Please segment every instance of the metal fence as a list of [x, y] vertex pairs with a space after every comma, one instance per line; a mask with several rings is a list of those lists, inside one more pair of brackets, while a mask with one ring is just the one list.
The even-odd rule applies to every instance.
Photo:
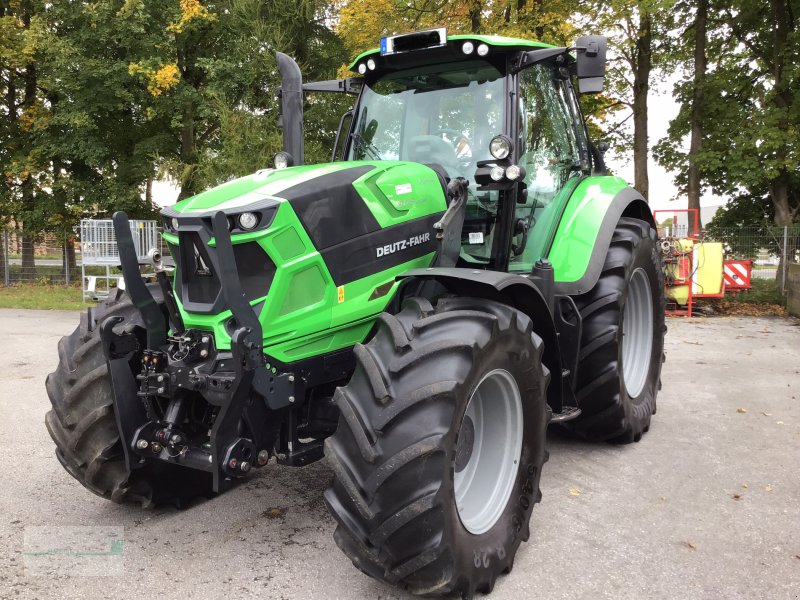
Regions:
[[[95, 278], [99, 292], [107, 289], [106, 275], [110, 275], [112, 285], [121, 274], [117, 258], [106, 256], [112, 252], [116, 255], [116, 243], [110, 248], [101, 247], [94, 243], [85, 244], [79, 235], [71, 234], [60, 236], [50, 234], [30, 242], [24, 238], [21, 232], [10, 230], [0, 230], [0, 287], [18, 284], [49, 284], [72, 285], [85, 290], [89, 284], [89, 278]], [[132, 222], [132, 230], [135, 226], [138, 233], [134, 235], [134, 243], [143, 248], [149, 244], [156, 244], [165, 257], [168, 253], [158, 229], [146, 222], [139, 229], [139, 222]], [[151, 245], [142, 252], [145, 256]]]
[[[80, 254], [78, 244], [74, 243], [70, 246], [70, 242], [67, 236], [48, 235], [44, 239], [29, 241], [20, 232], [3, 230], [0, 233], [0, 285], [13, 285], [19, 283], [70, 284], [75, 283], [80, 276], [79, 266]], [[74, 263], [67, 269], [67, 260]]]
[[[85, 241], [74, 235], [59, 237], [50, 235], [34, 243], [32, 261], [29, 253], [23, 261], [23, 249], [25, 242], [20, 232], [4, 230], [0, 232], [0, 285], [12, 285], [22, 282], [29, 283], [86, 285], [86, 277], [102, 277], [108, 270], [112, 277], [122, 275], [111, 259], [99, 265], [97, 245], [87, 245]], [[723, 242], [726, 258], [753, 260], [752, 277], [758, 279], [776, 279], [784, 290], [789, 262], [800, 262], [800, 226], [786, 227], [765, 226], [755, 227], [727, 228], [709, 228], [699, 232], [702, 239]], [[168, 255], [159, 231], [145, 231], [143, 224], [141, 235], [145, 247], [155, 239], [163, 256]], [[685, 237], [690, 233], [685, 224], [659, 228], [659, 236]], [[116, 245], [103, 255], [116, 252]]]
[[[789, 263], [800, 262], [800, 226], [782, 227], [764, 225], [733, 228], [717, 228], [711, 227], [703, 230], [698, 234], [702, 239], [723, 243], [726, 259], [752, 260], [752, 279], [772, 279], [778, 281], [783, 291], [785, 287]], [[692, 233], [684, 223], [673, 226], [659, 228], [659, 237], [687, 237]]]

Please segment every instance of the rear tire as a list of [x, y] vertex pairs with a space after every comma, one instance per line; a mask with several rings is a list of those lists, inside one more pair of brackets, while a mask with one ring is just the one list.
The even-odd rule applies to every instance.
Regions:
[[[521, 541], [528, 539], [530, 515], [534, 504], [540, 500], [539, 480], [546, 457], [545, 432], [549, 417], [545, 394], [550, 375], [542, 363], [543, 345], [527, 316], [506, 305], [479, 299], [464, 298], [441, 300], [434, 311], [427, 299], [411, 298], [397, 315], [381, 314], [376, 335], [367, 345], [356, 345], [357, 367], [350, 382], [335, 394], [342, 415], [336, 433], [326, 441], [326, 455], [336, 475], [324, 498], [338, 525], [334, 536], [337, 544], [360, 570], [371, 576], [419, 594], [472, 596], [475, 591], [490, 592], [498, 575], [509, 572]], [[494, 406], [505, 402], [510, 410], [495, 412], [484, 406], [484, 416], [474, 422], [472, 444], [465, 414], [475, 416], [476, 409], [467, 407], [488, 392]], [[491, 423], [509, 423], [509, 439], [516, 439], [514, 413], [521, 417], [518, 445], [506, 442], [495, 427], [493, 435], [481, 438], [480, 431], [491, 431]], [[477, 489], [460, 483], [475, 464], [496, 465], [494, 481], [490, 469], [476, 467]], [[479, 450], [478, 439], [492, 440], [488, 456]], [[474, 494], [474, 490], [495, 486], [496, 493]], [[490, 510], [481, 515], [482, 501]], [[457, 493], [463, 506], [455, 505]]]
[[588, 293], [574, 298], [582, 317], [582, 335], [576, 385], [576, 396], [582, 412], [578, 418], [565, 424], [567, 428], [587, 439], [620, 443], [638, 442], [649, 428], [652, 414], [656, 413], [656, 397], [659, 389], [665, 333], [663, 275], [655, 230], [646, 221], [623, 217], [615, 229], [600, 278], [594, 288]]
[[[47, 376], [46, 387], [52, 406], [45, 419], [46, 427], [56, 445], [56, 455], [64, 468], [87, 489], [100, 496], [118, 503], [129, 501], [147, 506], [162, 504], [184, 505], [196, 496], [209, 496], [211, 492], [211, 477], [206, 473], [164, 463], [153, 463], [134, 471], [129, 477], [125, 464], [115, 417], [111, 382], [100, 339], [98, 323], [107, 316], [116, 315], [125, 319], [118, 327], [142, 325], [140, 315], [123, 290], [113, 289], [105, 301], [81, 315], [80, 324], [72, 334], [61, 339], [58, 346], [59, 362], [56, 370]], [[158, 286], [150, 285], [150, 292], [158, 300], [161, 296]]]

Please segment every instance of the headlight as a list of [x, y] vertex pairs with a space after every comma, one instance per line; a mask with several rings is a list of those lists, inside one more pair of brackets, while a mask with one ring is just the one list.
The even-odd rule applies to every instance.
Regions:
[[474, 46], [473, 42], [469, 41], [465, 41], [462, 46], [462, 52], [466, 55], [467, 55], [471, 54], [474, 50]]
[[508, 179], [514, 181], [519, 179], [523, 176], [523, 170], [517, 165], [511, 165], [506, 168], [505, 174]]
[[276, 154], [274, 161], [274, 165], [276, 169], [284, 169], [293, 165], [293, 157], [288, 153], [283, 151]]
[[493, 181], [498, 181], [502, 180], [505, 174], [503, 167], [497, 166], [493, 166], [490, 172], [490, 176]]
[[508, 157], [511, 153], [512, 143], [505, 135], [498, 135], [493, 138], [490, 143], [490, 152], [493, 157], [498, 160], [502, 160]]
[[173, 230], [177, 231], [179, 226], [179, 222], [178, 222], [177, 218], [173, 217], [171, 220], [171, 225], [173, 229]]
[[254, 213], [250, 212], [245, 212], [238, 216], [238, 223], [242, 230], [250, 230], [254, 229], [257, 225], [259, 220], [258, 216]]

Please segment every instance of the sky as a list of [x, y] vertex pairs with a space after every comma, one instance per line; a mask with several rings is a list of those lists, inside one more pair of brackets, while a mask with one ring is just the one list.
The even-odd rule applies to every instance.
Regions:
[[[677, 73], [671, 80], [663, 82], [652, 87], [648, 100], [648, 140], [651, 148], [667, 135], [670, 120], [676, 117], [679, 110], [679, 103], [673, 98], [671, 90], [677, 77]], [[685, 195], [680, 195], [674, 183], [675, 173], [666, 170], [654, 160], [651, 149], [648, 165], [648, 171], [650, 187], [649, 194], [649, 202], [654, 210], [673, 209], [687, 209], [687, 199]], [[634, 179], [633, 160], [624, 161], [616, 157], [609, 156], [606, 161], [613, 172], [632, 184]], [[722, 206], [727, 202], [724, 198], [714, 195], [707, 189], [701, 198], [701, 207]], [[688, 151], [688, 138], [684, 145]], [[621, 118], [628, 116], [624, 113]]]

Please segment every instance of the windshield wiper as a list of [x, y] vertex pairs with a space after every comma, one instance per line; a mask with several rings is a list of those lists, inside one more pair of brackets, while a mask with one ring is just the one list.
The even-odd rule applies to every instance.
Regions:
[[382, 160], [379, 150], [369, 141], [360, 134], [354, 133], [352, 137], [355, 143], [355, 153], [357, 156], [362, 147], [366, 156], [367, 155], [374, 160]]

